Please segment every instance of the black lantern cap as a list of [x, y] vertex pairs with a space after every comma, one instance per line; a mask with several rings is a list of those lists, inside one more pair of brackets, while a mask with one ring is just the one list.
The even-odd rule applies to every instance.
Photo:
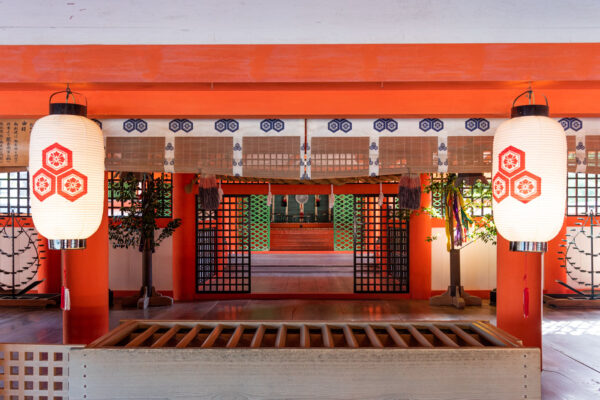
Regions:
[[[66, 90], [53, 93], [50, 97], [49, 102], [49, 114], [52, 115], [61, 114], [82, 116], [87, 118], [87, 100], [84, 96], [79, 93], [70, 91], [71, 90], [68, 84]], [[53, 97], [64, 92], [66, 94], [64, 102], [52, 102]], [[79, 104], [75, 102], [75, 95], [83, 96], [85, 100], [85, 104]], [[68, 102], [71, 98], [72, 102]]]
[[523, 95], [527, 94], [531, 103], [533, 96], [533, 90], [529, 89], [516, 97], [513, 103], [511, 110], [511, 118], [521, 117], [526, 116], [549, 116], [549, 108], [547, 99], [544, 95], [544, 97], [546, 104], [530, 104], [515, 106], [516, 101]]

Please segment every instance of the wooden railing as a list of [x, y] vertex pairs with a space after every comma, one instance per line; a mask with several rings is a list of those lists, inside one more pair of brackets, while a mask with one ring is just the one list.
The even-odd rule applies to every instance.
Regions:
[[311, 399], [322, 398], [349, 399], [387, 399], [392, 398], [431, 399], [541, 399], [540, 353], [538, 348], [524, 348], [519, 340], [484, 321], [437, 321], [433, 322], [327, 321], [282, 322], [266, 321], [174, 321], [126, 320], [115, 329], [87, 346], [22, 344], [0, 344], [0, 399], [43, 399], [47, 400], [127, 398], [198, 398], [224, 399], [277, 398]]
[[210, 321], [176, 321], [130, 320], [125, 322], [116, 329], [92, 343], [87, 348], [277, 348], [378, 348], [395, 347], [399, 348], [472, 347], [521, 347], [521, 341], [486, 322], [478, 321], [452, 322], [302, 322]]

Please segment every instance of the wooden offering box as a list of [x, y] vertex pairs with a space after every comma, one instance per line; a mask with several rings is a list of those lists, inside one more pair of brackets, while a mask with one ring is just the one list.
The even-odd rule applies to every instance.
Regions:
[[123, 323], [116, 329], [85, 348], [71, 350], [70, 375], [70, 399], [77, 399], [251, 399], [487, 399], [541, 399], [539, 348], [522, 348], [518, 340], [486, 322], [266, 322], [147, 321], [135, 320]]
[[334, 248], [334, 232], [332, 223], [271, 223], [270, 230], [270, 250], [275, 251], [332, 251]]

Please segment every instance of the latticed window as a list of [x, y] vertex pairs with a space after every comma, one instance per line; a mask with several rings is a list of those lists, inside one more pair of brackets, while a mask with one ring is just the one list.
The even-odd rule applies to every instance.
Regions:
[[600, 211], [599, 206], [600, 202], [599, 198], [600, 188], [600, 174], [572, 173], [568, 173], [567, 184], [567, 215], [574, 216], [582, 216], [587, 214], [590, 209], [596, 214]]
[[[489, 183], [472, 186], [465, 183], [461, 188], [461, 190], [465, 203], [470, 206], [467, 209], [470, 216], [479, 217], [492, 213], [491, 194], [490, 185]], [[443, 211], [441, 194], [438, 192], [432, 192], [432, 207], [438, 212], [440, 216], [443, 216]], [[443, 174], [431, 174], [431, 178], [432, 182], [439, 182], [443, 179]], [[483, 175], [487, 178], [488, 182], [491, 182], [491, 173], [484, 173]]]
[[0, 173], [0, 214], [4, 215], [9, 214], [12, 212], [20, 215], [30, 215], [29, 179], [29, 175], [27, 171], [18, 172]]
[[[162, 179], [168, 189], [160, 199], [159, 201], [160, 205], [159, 213], [158, 213], [161, 218], [168, 218], [172, 217], [172, 196], [173, 192], [172, 185], [172, 175], [168, 173], [154, 173], [154, 179]], [[117, 182], [119, 174], [116, 172], [109, 172], [108, 179], [108, 213], [109, 217], [118, 216], [122, 216], [121, 207], [122, 205], [118, 198], [118, 194], [114, 188], [118, 187]], [[138, 193], [142, 190], [139, 187]]]

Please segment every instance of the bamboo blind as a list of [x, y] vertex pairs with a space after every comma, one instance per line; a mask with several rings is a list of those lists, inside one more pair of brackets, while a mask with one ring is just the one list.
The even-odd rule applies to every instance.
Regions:
[[[202, 173], [261, 179], [309, 180], [357, 178], [404, 174], [408, 172], [487, 172], [491, 171], [493, 132], [504, 119], [464, 118], [378, 119], [353, 119], [345, 118], [300, 120], [296, 119], [130, 119], [95, 120], [103, 129], [106, 140], [106, 169], [110, 171]], [[568, 143], [568, 168], [570, 172], [600, 173], [600, 118], [562, 118], [556, 120], [564, 126]], [[0, 171], [13, 171], [26, 170], [28, 163], [29, 138], [34, 119], [0, 119]]]

